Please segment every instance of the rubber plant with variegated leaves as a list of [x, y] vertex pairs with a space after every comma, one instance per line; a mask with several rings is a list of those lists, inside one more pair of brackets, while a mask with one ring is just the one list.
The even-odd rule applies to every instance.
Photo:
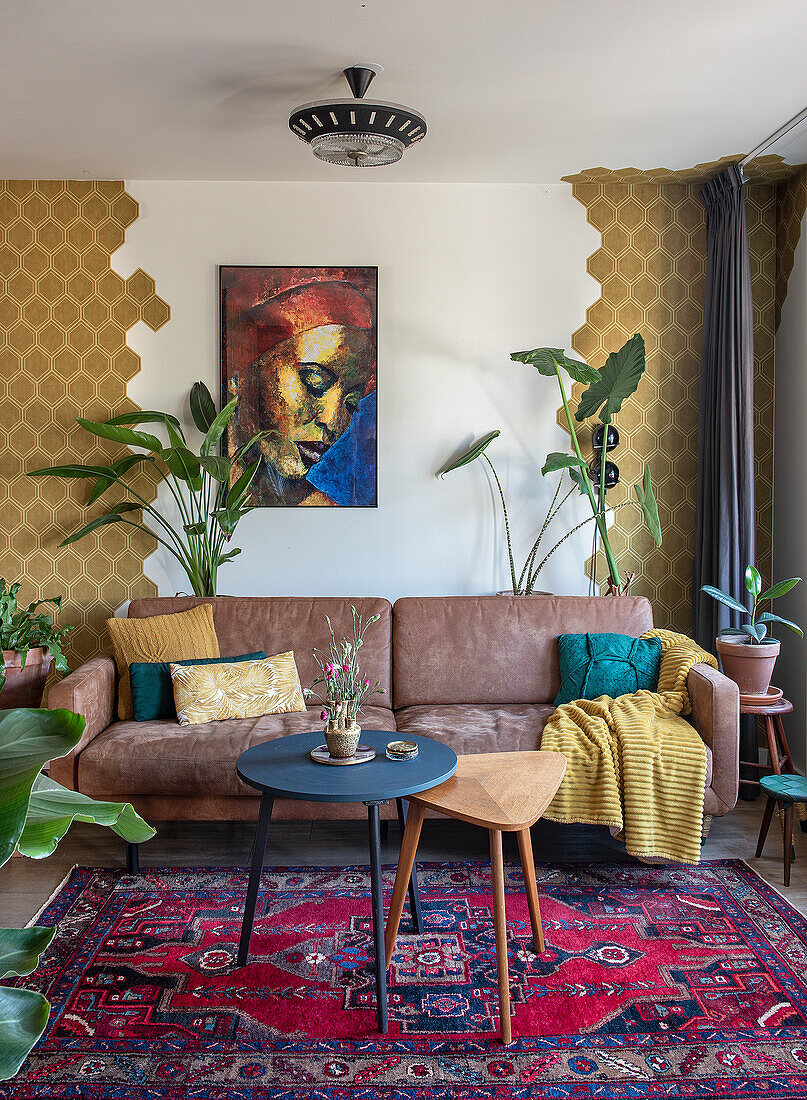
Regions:
[[[69, 790], [42, 774], [42, 767], [50, 760], [65, 756], [80, 743], [86, 719], [68, 710], [12, 709], [0, 712], [0, 869], [15, 852], [39, 860], [51, 854], [75, 820], [109, 827], [130, 844], [148, 841], [156, 832], [126, 803], [98, 802], [78, 792]], [[31, 975], [57, 930], [51, 926], [31, 926], [21, 929], [0, 927], [0, 1081], [14, 1077], [47, 1025], [50, 1007], [46, 998], [37, 991], [2, 981]]]
[[[215, 453], [236, 409], [237, 397], [217, 412], [211, 393], [201, 381], [191, 388], [189, 402], [192, 421], [203, 437], [198, 453], [191, 450], [178, 418], [165, 412], [144, 410], [121, 414], [100, 423], [79, 417], [78, 424], [94, 436], [136, 449], [139, 453], [129, 453], [109, 465], [71, 463], [30, 471], [31, 477], [50, 476], [66, 479], [85, 479], [93, 482], [86, 506], [91, 506], [116, 485], [124, 490], [127, 498], [94, 518], [59, 544], [65, 547], [106, 526], [121, 525], [147, 532], [180, 563], [195, 595], [216, 596], [219, 568], [240, 553], [240, 548], [228, 548], [237, 524], [251, 509], [248, 492], [260, 464], [260, 454], [253, 456], [263, 438], [271, 432], [260, 432], [229, 457]], [[151, 503], [131, 484], [131, 476], [144, 466], [151, 469], [168, 490], [181, 522], [177, 526], [158, 502]], [[139, 429], [142, 424], [156, 424], [166, 431], [169, 444], [165, 445], [156, 435]]]

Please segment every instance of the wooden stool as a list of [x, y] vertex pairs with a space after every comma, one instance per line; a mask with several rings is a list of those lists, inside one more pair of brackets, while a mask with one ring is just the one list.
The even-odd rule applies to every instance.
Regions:
[[[765, 732], [770, 762], [769, 766], [774, 774], [793, 773], [794, 770], [781, 716], [792, 712], [793, 706], [788, 700], [781, 697], [770, 703], [759, 705], [744, 702], [741, 695], [740, 706], [740, 716], [753, 716], [762, 718]], [[740, 760], [739, 765], [763, 771], [767, 766], [758, 762]], [[760, 785], [757, 780], [740, 779], [740, 783], [756, 787]]]
[[450, 817], [489, 829], [500, 1014], [500, 1032], [504, 1045], [511, 1042], [510, 997], [506, 929], [502, 832], [516, 832], [517, 836], [535, 948], [540, 953], [545, 950], [531, 842], [530, 828], [546, 809], [561, 783], [566, 767], [566, 759], [561, 753], [542, 751], [524, 751], [460, 756], [456, 774], [438, 787], [408, 797], [409, 807], [385, 934], [386, 967], [391, 962], [425, 812], [428, 808]]
[[760, 785], [767, 794], [768, 798], [763, 818], [756, 851], [757, 859], [761, 856], [776, 804], [781, 803], [784, 809], [783, 850], [784, 884], [787, 888], [790, 884], [790, 875], [792, 852], [793, 805], [807, 803], [807, 778], [797, 774], [765, 775], [761, 780]]

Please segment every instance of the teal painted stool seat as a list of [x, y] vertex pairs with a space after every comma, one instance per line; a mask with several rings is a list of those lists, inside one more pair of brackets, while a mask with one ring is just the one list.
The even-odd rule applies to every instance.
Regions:
[[785, 804], [790, 803], [807, 802], [807, 778], [798, 774], [765, 775], [760, 782], [761, 787], [768, 795]]
[[756, 858], [761, 856], [776, 804], [780, 803], [784, 810], [783, 847], [784, 875], [784, 886], [790, 886], [790, 868], [792, 856], [792, 840], [793, 808], [796, 803], [807, 803], [807, 778], [793, 773], [765, 775], [759, 782], [768, 797], [757, 845]]

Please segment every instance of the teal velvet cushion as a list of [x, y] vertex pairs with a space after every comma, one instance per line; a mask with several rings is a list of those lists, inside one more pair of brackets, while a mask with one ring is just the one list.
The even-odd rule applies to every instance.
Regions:
[[594, 699], [605, 694], [614, 698], [643, 689], [657, 691], [661, 656], [661, 644], [657, 638], [639, 639], [620, 634], [601, 633], [597, 634], [568, 634], [559, 636], [558, 641], [561, 687], [554, 702], [556, 706], [578, 699]]
[[[129, 665], [133, 707], [133, 716], [135, 721], [145, 721], [168, 718], [177, 719], [169, 662], [134, 662]], [[267, 654], [263, 650], [232, 657], [219, 657], [178, 661], [173, 663], [183, 665], [244, 662], [243, 661], [266, 659]]]

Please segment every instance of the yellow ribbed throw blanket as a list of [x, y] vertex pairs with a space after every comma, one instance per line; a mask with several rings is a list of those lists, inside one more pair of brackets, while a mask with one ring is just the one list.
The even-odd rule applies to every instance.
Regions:
[[557, 822], [605, 824], [622, 834], [628, 852], [639, 859], [699, 863], [707, 757], [705, 745], [694, 728], [682, 716], [692, 712], [685, 679], [694, 664], [705, 663], [717, 668], [717, 660], [686, 636], [657, 628], [644, 633], [643, 638], [658, 637], [662, 647], [658, 692], [643, 690], [614, 699], [604, 695], [594, 700], [580, 700], [559, 706], [544, 728], [540, 749], [562, 752], [568, 761], [564, 780], [544, 816]]

